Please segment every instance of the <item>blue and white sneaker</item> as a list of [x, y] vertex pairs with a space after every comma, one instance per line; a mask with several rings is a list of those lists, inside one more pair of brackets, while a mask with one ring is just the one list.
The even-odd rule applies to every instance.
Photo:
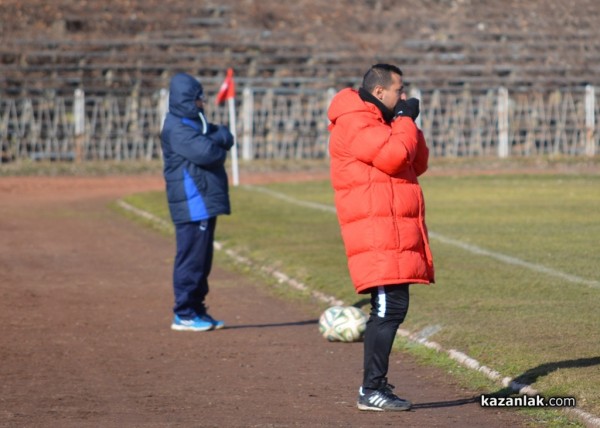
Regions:
[[213, 329], [214, 325], [211, 319], [207, 319], [204, 317], [196, 317], [192, 319], [181, 319], [178, 315], [174, 315], [173, 321], [171, 327], [172, 330], [181, 331], [208, 331]]

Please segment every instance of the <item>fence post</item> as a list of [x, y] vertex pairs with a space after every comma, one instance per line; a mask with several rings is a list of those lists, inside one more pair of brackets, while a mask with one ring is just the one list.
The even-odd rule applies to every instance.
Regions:
[[335, 88], [331, 87], [327, 89], [326, 96], [326, 104], [324, 109], [325, 129], [324, 133], [325, 149], [325, 155], [328, 159], [330, 155], [329, 150], [329, 132], [328, 130], [330, 122], [328, 116], [328, 110], [334, 97], [337, 93]]
[[[416, 88], [411, 88], [409, 92], [409, 97], [418, 99], [420, 102], [420, 110], [422, 111], [423, 107], [422, 102], [422, 95], [421, 90], [415, 87]], [[421, 129], [422, 123], [421, 119], [421, 115], [419, 113], [419, 115], [415, 121], [415, 123], [419, 129]]]
[[589, 156], [594, 156], [596, 151], [595, 146], [595, 87], [591, 85], [587, 85], [585, 89], [585, 113], [586, 123], [585, 121], [586, 129], [586, 143], [585, 154]]
[[139, 91], [140, 87], [139, 82], [134, 85], [130, 95], [124, 117], [126, 126], [125, 131], [123, 136], [119, 138], [116, 148], [116, 159], [120, 161], [124, 159], [138, 158], [137, 148], [143, 143], [143, 136], [139, 125], [140, 103], [140, 96]]
[[75, 146], [75, 160], [80, 163], [83, 159], [83, 149], [85, 129], [85, 95], [83, 89], [77, 88], [74, 93], [74, 103], [73, 107]]
[[509, 155], [509, 117], [508, 113], [509, 107], [509, 103], [508, 90], [501, 86], [498, 91], [498, 132], [498, 156], [501, 158], [507, 158]]
[[158, 115], [159, 113], [159, 129], [161, 133], [164, 125], [164, 121], [168, 112], [169, 96], [169, 91], [163, 88], [159, 92]]
[[242, 108], [242, 122], [243, 126], [242, 145], [242, 160], [251, 160], [253, 156], [253, 143], [252, 139], [253, 135], [253, 121], [254, 101], [253, 92], [250, 87], [246, 86], [243, 91]]

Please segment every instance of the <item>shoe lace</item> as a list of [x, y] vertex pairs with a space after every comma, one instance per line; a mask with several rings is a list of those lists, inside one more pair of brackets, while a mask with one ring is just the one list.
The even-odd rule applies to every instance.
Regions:
[[200, 317], [200, 318], [205, 321], [211, 322], [211, 323], [215, 322], [214, 318], [207, 314], [205, 314]]
[[382, 385], [379, 390], [380, 391], [387, 396], [391, 398], [397, 398], [393, 391], [395, 387], [394, 385], [387, 383], [387, 379], [383, 379], [385, 380], [382, 383]]
[[[378, 393], [383, 395], [389, 398], [397, 398], [393, 391], [395, 387], [394, 385], [387, 383], [387, 379], [385, 378], [380, 382], [380, 387], [376, 390]], [[361, 395], [363, 394], [362, 391], [362, 387], [361, 390]]]

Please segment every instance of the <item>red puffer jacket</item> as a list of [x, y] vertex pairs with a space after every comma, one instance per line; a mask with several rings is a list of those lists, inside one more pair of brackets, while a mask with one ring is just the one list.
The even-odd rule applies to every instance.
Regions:
[[334, 97], [328, 111], [331, 132], [329, 147], [331, 158], [331, 179], [335, 194], [335, 204], [348, 260], [349, 271], [357, 292], [363, 292], [372, 287], [408, 283], [434, 283], [434, 270], [425, 221], [424, 199], [417, 177], [427, 170], [429, 152], [423, 136], [410, 117], [397, 117], [390, 126], [384, 121], [381, 111], [373, 104], [362, 100], [357, 91], [349, 88], [341, 91]]

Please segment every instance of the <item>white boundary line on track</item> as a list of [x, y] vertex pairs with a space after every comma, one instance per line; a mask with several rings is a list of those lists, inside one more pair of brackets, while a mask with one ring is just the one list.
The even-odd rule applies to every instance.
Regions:
[[[465, 367], [480, 372], [490, 379], [520, 394], [534, 395], [541, 394], [529, 385], [518, 383], [508, 377], [504, 377], [498, 372], [486, 366], [482, 365], [476, 360], [461, 352], [454, 349], [445, 350], [440, 344], [426, 339], [424, 335], [399, 328], [397, 334], [409, 340], [441, 353], [446, 353], [449, 357]], [[279, 283], [284, 283], [299, 291], [307, 292], [318, 300], [331, 305], [346, 305], [343, 301], [310, 288], [304, 284], [269, 266], [261, 266], [260, 270], [276, 278]], [[137, 208], [122, 200], [118, 200], [117, 205], [124, 209], [171, 231], [175, 230], [172, 224], [146, 211]], [[296, 200], [285, 195], [262, 188], [252, 186], [251, 190], [257, 190], [297, 204], [330, 212], [335, 212], [334, 208], [327, 205]], [[600, 418], [577, 408], [563, 408], [564, 413], [573, 415], [590, 428], [600, 428]], [[232, 250], [224, 248], [220, 242], [214, 241], [215, 249], [222, 251], [239, 263], [256, 268], [254, 262]], [[249, 189], [249, 186], [242, 186]]]
[[[495, 252], [470, 244], [454, 239], [446, 237], [435, 232], [429, 231], [429, 236], [443, 243], [457, 247], [477, 255], [489, 257], [507, 264], [522, 267], [537, 272], [563, 279], [572, 283], [582, 284], [594, 288], [600, 289], [600, 281], [592, 280], [587, 279], [538, 264], [529, 262], [504, 254]], [[241, 186], [249, 190], [264, 193], [279, 199], [296, 205], [328, 212], [335, 213], [335, 207], [329, 205], [299, 200], [279, 192], [273, 191], [263, 187], [246, 185]]]

